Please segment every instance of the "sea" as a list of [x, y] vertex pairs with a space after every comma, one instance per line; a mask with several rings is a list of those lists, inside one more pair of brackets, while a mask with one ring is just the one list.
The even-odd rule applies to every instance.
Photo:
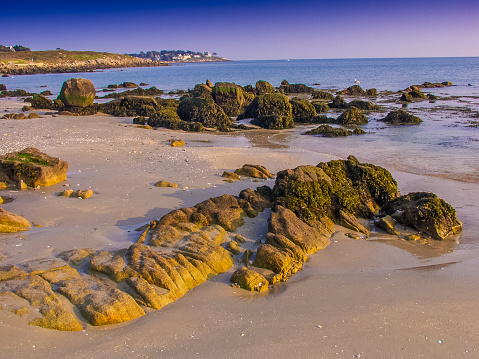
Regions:
[[[130, 81], [138, 84], [142, 82], [166, 91], [192, 89], [197, 83], [212, 82], [234, 82], [240, 85], [254, 85], [259, 80], [266, 80], [276, 87], [285, 79], [291, 83], [301, 83], [320, 89], [333, 91], [346, 88], [358, 82], [363, 89], [375, 88], [382, 93], [374, 101], [383, 107], [382, 111], [368, 114], [369, 123], [362, 128], [369, 133], [363, 136], [350, 136], [346, 138], [329, 138], [302, 135], [306, 130], [315, 126], [298, 126], [294, 129], [278, 132], [270, 137], [268, 141], [292, 148], [331, 154], [342, 157], [353, 154], [361, 160], [373, 161], [392, 170], [403, 171], [420, 175], [435, 176], [467, 182], [479, 183], [479, 57], [469, 57], [463, 58], [450, 57], [444, 58], [335, 59], [321, 59], [254, 61], [237, 61], [217, 63], [202, 63], [182, 64], [160, 67], [113, 69], [82, 73], [66, 74], [44, 74], [13, 76], [0, 79], [9, 90], [22, 89], [32, 92], [50, 91], [57, 96], [64, 81], [72, 77], [89, 78], [102, 96], [101, 90], [109, 85]], [[425, 101], [409, 104], [407, 110], [423, 119], [423, 123], [418, 126], [387, 126], [376, 119], [383, 118], [388, 110], [402, 107], [397, 101], [401, 95], [397, 92], [415, 84], [426, 82], [452, 82], [454, 86], [423, 90], [437, 96], [437, 100], [432, 102]], [[236, 146], [259, 146], [263, 144], [248, 140], [230, 142]], [[340, 113], [330, 113], [331, 117]]]

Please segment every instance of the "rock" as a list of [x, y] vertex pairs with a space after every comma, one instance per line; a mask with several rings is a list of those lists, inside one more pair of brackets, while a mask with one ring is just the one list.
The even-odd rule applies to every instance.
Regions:
[[120, 117], [130, 117], [141, 116], [148, 117], [156, 115], [160, 108], [157, 102], [153, 97], [145, 96], [126, 96], [123, 98], [118, 100], [114, 100], [100, 105], [99, 111], [115, 116]]
[[230, 181], [234, 181], [241, 180], [241, 179], [238, 175], [238, 174], [226, 171], [224, 171], [222, 175], [223, 178], [225, 178]]
[[42, 117], [37, 113], [34, 112], [30, 112], [28, 116], [29, 119], [40, 118]]
[[268, 233], [266, 237], [265, 244], [268, 244], [283, 251], [283, 252], [288, 254], [292, 259], [298, 262], [299, 266], [307, 260], [307, 255], [305, 251], [298, 245], [283, 235], [279, 234]]
[[162, 180], [155, 183], [155, 187], [166, 187], [177, 188], [178, 186], [178, 184]]
[[244, 111], [244, 104], [245, 100], [243, 95], [243, 91], [242, 87], [233, 83], [228, 83], [223, 82], [219, 83], [216, 83], [212, 90], [212, 95], [214, 100], [224, 111], [227, 116], [237, 116]]
[[395, 229], [396, 221], [389, 215], [380, 218], [375, 221], [375, 225], [379, 228], [384, 230], [387, 233], [393, 235], [399, 235], [399, 232]]
[[78, 190], [74, 192], [70, 195], [70, 197], [75, 198], [87, 199], [91, 197], [94, 193], [92, 190], [88, 189], [86, 190]]
[[76, 78], [72, 78], [64, 82], [61, 89], [60, 93], [59, 98], [65, 106], [72, 107], [79, 107], [83, 108], [94, 105], [93, 103], [96, 93], [95, 87], [91, 81], [87, 79]]
[[294, 122], [299, 123], [310, 123], [317, 114], [315, 107], [308, 101], [295, 98], [290, 101], [292, 108], [292, 113]]
[[289, 85], [289, 83], [285, 78], [281, 83], [281, 85]]
[[392, 125], [416, 125], [421, 123], [422, 121], [420, 118], [413, 115], [401, 109], [399, 110], [391, 111], [387, 116], [382, 119], [379, 119], [379, 121], [385, 122]]
[[69, 197], [73, 194], [74, 190], [70, 189], [66, 189], [68, 190], [61, 191], [58, 195], [59, 196], [65, 197]]
[[139, 87], [138, 85], [132, 82], [122, 82], [124, 83], [120, 84], [120, 87], [129, 88], [135, 88]]
[[[314, 99], [311, 103], [314, 107], [317, 113], [324, 113], [329, 111], [330, 109], [328, 105], [325, 102], [321, 101], [314, 101]], [[314, 120], [313, 122], [315, 122]]]
[[266, 186], [261, 187], [256, 190], [253, 190], [249, 188], [241, 191], [239, 196], [241, 205], [245, 201], [250, 204], [255, 211], [260, 212], [264, 211], [267, 208], [271, 208], [272, 204], [270, 200], [267, 195], [266, 196], [264, 192], [260, 190], [266, 188], [272, 192], [270, 188]]
[[379, 110], [379, 106], [373, 104], [373, 103], [369, 101], [357, 100], [353, 100], [355, 101], [351, 101], [348, 105], [348, 107], [353, 107], [353, 106], [361, 110], [370, 111]]
[[149, 84], [142, 82], [138, 85], [141, 86], [148, 86]]
[[217, 105], [213, 100], [198, 98], [190, 98], [186, 97], [181, 100], [177, 112], [181, 120], [189, 122], [200, 122], [203, 126], [211, 128], [216, 128], [221, 131], [229, 130], [228, 129], [231, 123], [231, 121], [220, 106]]
[[183, 147], [185, 146], [185, 142], [181, 139], [173, 140], [173, 139], [168, 142], [170, 142], [170, 146], [173, 147]]
[[126, 282], [130, 287], [134, 289], [137, 294], [139, 298], [137, 299], [142, 305], [150, 307], [154, 309], [159, 309], [170, 303], [174, 302], [176, 299], [172, 293], [172, 292], [166, 289], [153, 285], [149, 283], [141, 277], [134, 277], [126, 279]]
[[242, 260], [241, 260], [243, 264], [247, 267], [249, 267], [251, 263], [250, 262], [253, 256], [254, 252], [252, 250], [246, 249], [243, 254]]
[[234, 241], [230, 241], [228, 245], [228, 251], [229, 251], [234, 255], [239, 255], [240, 253], [240, 247], [238, 243], [239, 242]]
[[234, 173], [241, 176], [248, 177], [263, 179], [269, 179], [274, 178], [274, 175], [269, 172], [264, 166], [258, 165], [246, 164], [241, 167], [242, 168], [236, 169]]
[[37, 109], [58, 109], [58, 108], [53, 101], [49, 99], [42, 95], [34, 94], [31, 101], [30, 100], [31, 106], [32, 108]]
[[369, 230], [364, 227], [359, 221], [357, 217], [349, 213], [342, 210], [340, 210], [339, 213], [339, 217], [338, 224], [346, 228], [351, 229], [351, 230], [369, 235]]
[[253, 266], [270, 270], [276, 273], [281, 275], [281, 279], [286, 278], [290, 273], [293, 262], [293, 259], [286, 253], [268, 244], [262, 244], [257, 250], [256, 257], [253, 263]]
[[313, 88], [305, 85], [306, 84], [292, 84], [284, 85], [282, 84], [279, 89], [283, 92], [286, 93], [313, 93], [317, 90]]
[[234, 238], [234, 242], [235, 241], [239, 243], [246, 243], [246, 239], [241, 235], [237, 234]]
[[167, 108], [158, 110], [155, 115], [150, 116], [147, 121], [148, 125], [155, 127], [162, 127], [174, 130], [179, 130], [197, 132], [203, 131], [204, 127], [201, 123], [197, 122], [189, 122], [181, 120], [177, 113], [177, 110], [173, 108]]
[[441, 240], [451, 235], [459, 233], [462, 228], [462, 223], [456, 217], [456, 213], [454, 208], [436, 195], [432, 193], [422, 192], [415, 192], [392, 200], [383, 207], [382, 211], [393, 218], [398, 222], [405, 225], [410, 226], [425, 234], [430, 236], [434, 239]]
[[323, 233], [319, 230], [310, 226], [301, 220], [290, 210], [278, 205], [272, 212], [268, 222], [268, 231], [274, 234], [284, 236], [302, 249], [305, 253], [310, 254], [326, 247], [330, 242], [329, 238], [330, 232], [328, 234], [325, 230]]
[[361, 111], [357, 108], [353, 106], [347, 110], [342, 113], [337, 119], [337, 123], [344, 125], [364, 125], [368, 123], [368, 121], [365, 115], [361, 113]]
[[5, 233], [12, 233], [16, 232], [29, 230], [31, 227], [31, 223], [24, 218], [18, 215], [9, 212], [1, 208], [0, 209], [0, 232]]
[[282, 129], [294, 127], [294, 124], [291, 105], [288, 97], [281, 94], [264, 94], [256, 97], [252, 102], [245, 110], [245, 112], [237, 119], [253, 118], [252, 123], [264, 128], [275, 129]]
[[13, 114], [7, 114], [2, 117], [2, 119], [10, 119], [21, 120], [28, 119], [28, 117], [24, 115], [26, 114], [21, 113], [15, 114], [11, 113]]
[[406, 93], [403, 93], [399, 101], [407, 102], [411, 102], [415, 100], [421, 100], [426, 98], [426, 97], [418, 88], [414, 87], [413, 86], [412, 90]]
[[360, 96], [365, 94], [365, 91], [358, 85], [353, 85], [344, 90], [337, 93], [338, 95], [355, 96]]
[[373, 97], [377, 97], [377, 90], [374, 88], [373, 88], [366, 90], [366, 91], [365, 95], [368, 96]]
[[38, 186], [44, 187], [52, 185], [67, 179], [68, 163], [58, 158], [52, 157], [42, 152], [35, 148], [27, 148], [21, 151], [12, 153], [8, 153], [0, 157], [0, 179], [7, 182], [16, 183], [21, 180], [25, 182], [30, 187], [34, 188]]
[[334, 95], [328, 92], [324, 91], [317, 91], [317, 90], [312, 93], [312, 99], [319, 99], [329, 101], [333, 101], [334, 97]]
[[212, 99], [212, 85], [211, 87], [205, 84], [197, 84], [191, 93], [192, 97], [196, 97], [208, 99]]
[[347, 108], [347, 104], [343, 97], [342, 97], [338, 95], [338, 96], [335, 97], [332, 102], [327, 105], [332, 108]]
[[237, 285], [241, 288], [247, 290], [260, 292], [267, 291], [269, 283], [262, 275], [255, 271], [246, 268], [242, 268], [235, 271], [231, 277], [229, 281]]
[[7, 91], [7, 88], [5, 84], [0, 84], [0, 91]]
[[322, 135], [325, 137], [343, 137], [348, 136], [353, 134], [353, 132], [341, 127], [333, 127], [329, 125], [325, 124], [323, 124], [316, 128], [308, 131], [303, 134], [308, 135]]
[[266, 81], [260, 80], [261, 81], [257, 81], [255, 85], [257, 95], [261, 95], [270, 93], [274, 93], [276, 92], [274, 88], [270, 83]]
[[75, 249], [67, 250], [62, 252], [57, 256], [68, 262], [74, 265], [79, 265], [83, 263], [90, 258], [91, 258], [95, 251], [90, 248], [86, 248], [88, 249]]
[[211, 88], [213, 87], [213, 85], [211, 81], [210, 80], [206, 80], [206, 85]]

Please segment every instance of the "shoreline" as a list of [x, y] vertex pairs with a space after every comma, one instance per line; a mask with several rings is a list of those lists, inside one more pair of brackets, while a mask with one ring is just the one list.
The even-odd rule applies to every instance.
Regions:
[[[467, 357], [478, 350], [475, 318], [478, 313], [476, 298], [479, 293], [478, 246], [479, 218], [478, 184], [392, 171], [402, 192], [428, 190], [436, 193], [457, 208], [459, 219], [463, 220], [468, 242], [435, 247], [400, 241], [401, 248], [384, 235], [368, 241], [347, 239], [342, 230], [334, 233], [331, 246], [312, 255], [301, 271], [269, 294], [250, 293], [229, 286], [229, 278], [234, 268], [200, 285], [175, 302], [134, 321], [105, 327], [94, 327], [87, 324], [84, 331], [68, 333], [28, 326], [28, 319], [0, 309], [0, 331], [5, 339], [4, 354], [10, 356], [44, 358], [150, 358], [160, 356], [166, 358], [213, 357], [237, 358], [252, 355], [287, 357], [351, 357], [359, 355], [367, 358], [424, 356]], [[70, 248], [120, 249], [132, 244], [140, 235], [134, 229], [165, 214], [171, 209], [192, 205], [208, 198], [226, 193], [237, 195], [242, 189], [269, 183], [244, 180], [229, 185], [220, 176], [223, 170], [231, 170], [248, 163], [264, 165], [272, 172], [307, 164], [315, 165], [341, 156], [293, 146], [294, 137], [275, 131], [262, 130], [256, 133], [189, 133], [162, 129], [151, 131], [131, 125], [131, 119], [97, 115], [80, 117], [47, 117], [23, 121], [1, 120], [5, 125], [0, 142], [1, 152], [30, 145], [68, 161], [70, 165], [67, 182], [41, 189], [12, 193], [16, 200], [1, 206], [43, 226], [21, 234], [1, 234], [0, 250], [6, 258], [0, 264], [8, 264], [32, 258], [50, 257]], [[87, 201], [55, 197], [66, 183], [72, 188], [91, 188], [96, 194]], [[158, 180], [170, 180], [181, 185], [176, 189], [156, 188], [151, 185]], [[173, 148], [166, 145], [169, 138], [182, 138], [188, 144], [183, 148]], [[0, 105], [20, 109], [23, 104], [12, 100], [1, 100]], [[373, 153], [359, 159], [373, 164], [380, 154]]]

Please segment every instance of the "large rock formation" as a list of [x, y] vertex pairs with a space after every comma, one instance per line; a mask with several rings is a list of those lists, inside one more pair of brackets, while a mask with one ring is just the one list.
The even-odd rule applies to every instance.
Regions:
[[241, 86], [231, 83], [222, 82], [220, 83], [216, 83], [212, 90], [212, 95], [217, 105], [219, 105], [228, 116], [237, 116], [244, 111], [244, 104], [245, 100], [243, 94], [243, 90]]
[[315, 107], [309, 101], [300, 99], [299, 98], [295, 98], [290, 100], [291, 105], [292, 107], [292, 111], [293, 119], [295, 123], [309, 123], [313, 121], [313, 119], [317, 114]]
[[239, 116], [239, 119], [248, 118], [253, 118], [252, 123], [264, 128], [275, 129], [282, 129], [295, 127], [294, 126], [292, 111], [292, 107], [288, 97], [281, 94], [264, 94], [256, 97], [241, 116]]
[[200, 122], [204, 127], [216, 128], [220, 130], [227, 130], [231, 124], [231, 121], [220, 106], [217, 105], [214, 101], [209, 99], [185, 97], [180, 102], [177, 112], [181, 120], [189, 122]]
[[77, 107], [84, 108], [92, 105], [96, 94], [95, 88], [93, 84], [90, 80], [81, 78], [73, 78], [64, 82], [61, 89], [60, 93], [59, 98], [65, 106], [70, 107]]
[[58, 158], [52, 157], [35, 148], [27, 148], [21, 151], [12, 153], [8, 153], [0, 157], [0, 181], [10, 182], [16, 184], [22, 181], [28, 186], [34, 188], [38, 186], [42, 187], [52, 185], [67, 179], [68, 163]]

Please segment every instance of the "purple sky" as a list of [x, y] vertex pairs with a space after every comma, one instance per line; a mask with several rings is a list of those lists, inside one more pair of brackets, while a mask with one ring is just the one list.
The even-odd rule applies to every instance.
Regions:
[[7, 45], [21, 44], [35, 50], [55, 49], [59, 47], [69, 50], [88, 50], [127, 53], [152, 50], [175, 49], [216, 52], [221, 56], [236, 60], [255, 59], [398, 57], [471, 56], [479, 56], [479, 0], [450, 0], [354, 1], [350, 0], [290, 1], [254, 1], [204, 0], [175, 2], [118, 0], [78, 1], [27, 1], [17, 2], [10, 1], [2, 5], [0, 17], [0, 44]]

